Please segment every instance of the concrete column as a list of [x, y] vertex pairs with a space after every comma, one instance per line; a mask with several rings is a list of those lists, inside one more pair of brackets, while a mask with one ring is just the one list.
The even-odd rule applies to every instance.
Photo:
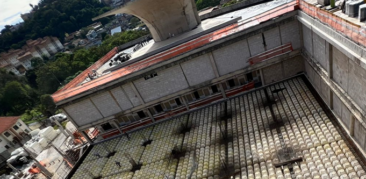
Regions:
[[93, 142], [85, 132], [86, 131], [82, 131], [80, 132], [83, 136], [88, 142], [88, 143], [93, 144]]
[[55, 123], [59, 126], [59, 128], [63, 134], [67, 137], [69, 136], [68, 133], [67, 134], [63, 127], [56, 118], [55, 120], [54, 118]]
[[349, 130], [350, 136], [354, 137], [354, 131], [355, 121], [355, 117], [351, 115], [350, 128]]
[[147, 108], [145, 110], [148, 115], [153, 122], [155, 122], [155, 118], [154, 120], [153, 116]]
[[261, 81], [262, 81], [262, 85], [264, 86], [265, 85], [265, 81], [263, 77], [263, 74], [262, 69], [259, 69]]
[[[218, 71], [217, 66], [214, 59], [212, 52], [209, 52], [208, 54], [210, 61], [211, 67], [212, 67], [216, 78], [219, 78], [220, 76]], [[219, 83], [219, 87], [221, 92], [224, 99], [228, 98], [227, 97], [221, 83]]]
[[115, 124], [115, 126], [120, 133], [121, 135], [123, 133], [120, 128], [118, 124], [115, 120], [111, 121], [111, 122], [114, 126]]
[[187, 110], [189, 110], [189, 107], [187, 102], [185, 98], [185, 96], [180, 96], [182, 97], [178, 97], [181, 99]]
[[328, 77], [329, 79], [333, 79], [333, 47], [330, 43], [326, 42], [326, 46], [328, 61]]
[[329, 92], [330, 94], [329, 96], [330, 100], [329, 98], [330, 102], [329, 100], [330, 109], [333, 110], [334, 109], [333, 98], [334, 93], [333, 92], [331, 88], [329, 88]]

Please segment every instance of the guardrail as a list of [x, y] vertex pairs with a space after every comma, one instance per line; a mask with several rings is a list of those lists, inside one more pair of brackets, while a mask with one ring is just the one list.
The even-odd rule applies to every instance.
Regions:
[[283, 45], [282, 45], [278, 47], [274, 48], [259, 54], [255, 56], [248, 59], [248, 61], [250, 64], [251, 65], [255, 65], [253, 64], [259, 63], [261, 62], [275, 57], [293, 51], [293, 49], [291, 43]]

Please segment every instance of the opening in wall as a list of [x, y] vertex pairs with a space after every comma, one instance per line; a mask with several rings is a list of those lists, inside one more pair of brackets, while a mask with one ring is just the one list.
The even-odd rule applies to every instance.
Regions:
[[146, 118], [146, 114], [142, 111], [138, 111], [140, 112], [137, 112], [137, 114], [140, 118], [141, 119]]
[[159, 104], [155, 106], [154, 107], [157, 113], [160, 113], [164, 111], [161, 105]]
[[248, 82], [253, 81], [253, 77], [252, 73], [247, 73], [246, 75]]
[[102, 124], [101, 126], [104, 131], [107, 131], [113, 129], [115, 128], [109, 123], [104, 123], [106, 124]]
[[218, 93], [219, 92], [217, 87], [218, 86], [215, 85], [211, 86], [211, 88], [213, 93]]
[[192, 94], [194, 94], [195, 99], [198, 99], [196, 100], [200, 99], [200, 96], [198, 92], [196, 91]]
[[230, 88], [236, 87], [235, 86], [235, 84], [234, 79], [232, 79], [228, 80], [228, 81]]
[[175, 101], [178, 106], [182, 105], [182, 104], [179, 98], [175, 98]]

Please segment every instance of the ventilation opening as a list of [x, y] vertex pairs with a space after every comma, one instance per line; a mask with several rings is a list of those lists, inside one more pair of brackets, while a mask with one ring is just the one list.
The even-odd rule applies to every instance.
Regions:
[[159, 113], [163, 112], [163, 109], [161, 105], [160, 104], [155, 106], [154, 107], [157, 113]]

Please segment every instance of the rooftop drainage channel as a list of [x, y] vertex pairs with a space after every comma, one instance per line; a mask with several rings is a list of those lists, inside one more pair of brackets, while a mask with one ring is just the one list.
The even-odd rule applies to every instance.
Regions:
[[366, 170], [366, 156], [364, 156], [360, 150], [354, 142], [350, 138], [347, 133], [341, 126], [339, 122], [335, 117], [332, 112], [326, 104], [322, 99], [315, 89], [304, 74], [301, 77], [305, 84], [308, 88], [321, 107], [322, 107], [325, 113], [337, 130], [341, 136], [344, 140], [347, 145], [350, 149], [355, 155], [355, 157], [360, 163], [363, 169]]

